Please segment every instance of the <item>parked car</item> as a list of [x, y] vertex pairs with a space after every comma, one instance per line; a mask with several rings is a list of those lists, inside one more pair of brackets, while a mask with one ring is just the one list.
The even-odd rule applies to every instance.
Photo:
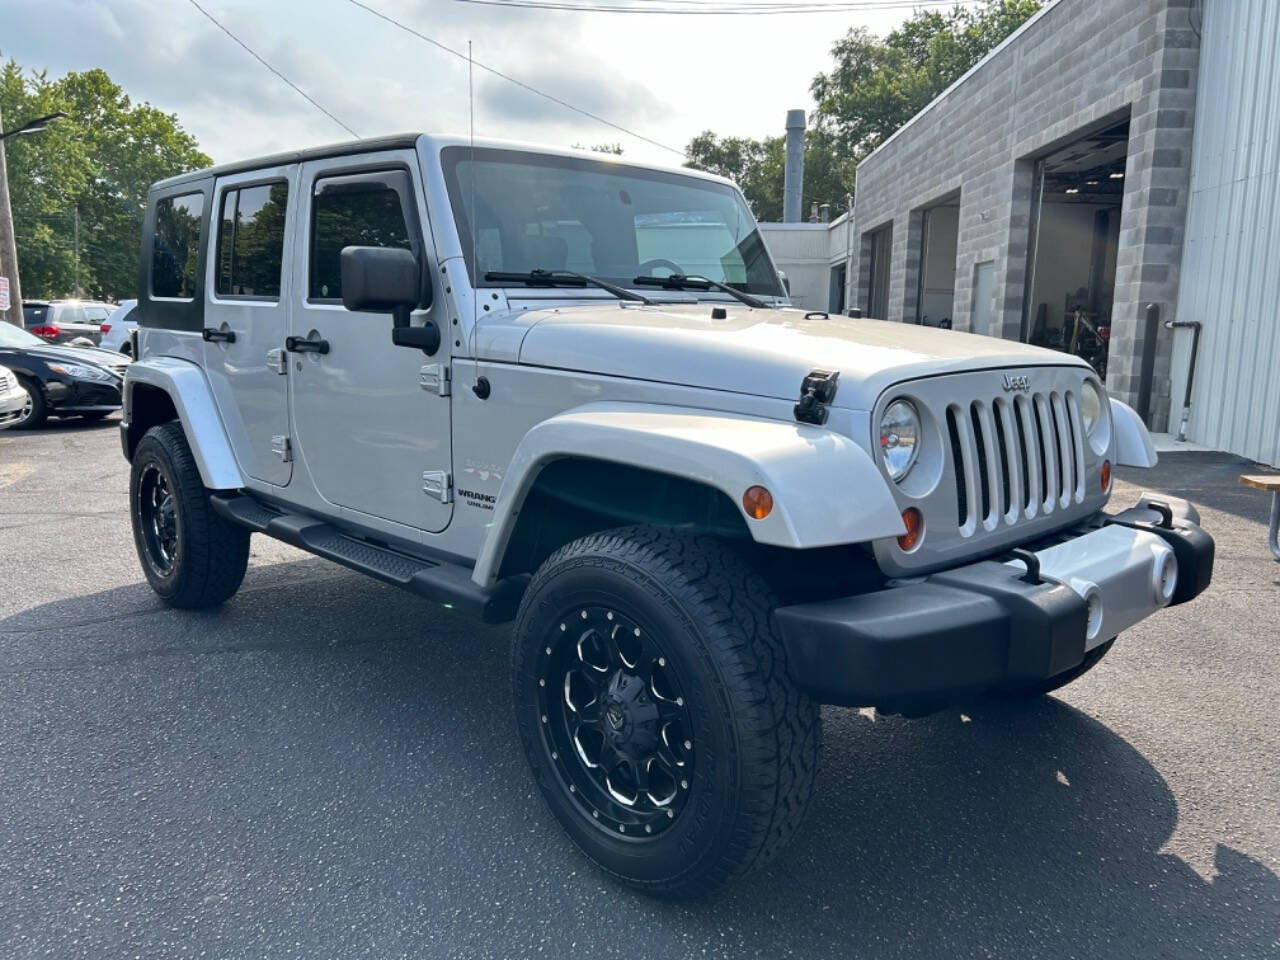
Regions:
[[1187, 500], [1152, 494], [1108, 514], [1115, 465], [1153, 466], [1157, 457], [1145, 427], [1080, 358], [998, 338], [786, 308], [785, 291], [741, 192], [722, 177], [492, 142], [413, 135], [325, 147], [185, 174], [152, 186], [145, 213], [138, 354], [126, 373], [122, 447], [131, 462], [130, 515], [141, 568], [156, 593], [174, 608], [211, 608], [238, 590], [256, 531], [434, 600], [418, 612], [514, 622], [511, 670], [516, 726], [538, 790], [569, 835], [607, 874], [653, 895], [700, 895], [764, 863], [794, 835], [813, 796], [822, 702], [917, 716], [983, 693], [1032, 698], [1066, 685], [1097, 665], [1124, 631], [1207, 588], [1214, 546]]
[[24, 325], [27, 331], [49, 343], [68, 343], [82, 339], [92, 345], [97, 345], [101, 338], [101, 325], [117, 307], [113, 304], [89, 301], [69, 300], [23, 301]]
[[100, 327], [101, 339], [98, 345], [103, 349], [111, 350], [130, 356], [132, 350], [130, 333], [137, 325], [135, 308], [137, 304], [137, 299], [129, 299], [121, 302]]
[[88, 419], [100, 419], [120, 408], [122, 380], [130, 359], [119, 354], [94, 347], [78, 347], [50, 344], [15, 326], [0, 320], [0, 363], [9, 369], [30, 398], [19, 418], [11, 425], [18, 429], [39, 427], [51, 416], [79, 416]]
[[23, 418], [24, 412], [30, 401], [29, 396], [14, 373], [4, 366], [0, 366], [0, 430], [14, 425]]

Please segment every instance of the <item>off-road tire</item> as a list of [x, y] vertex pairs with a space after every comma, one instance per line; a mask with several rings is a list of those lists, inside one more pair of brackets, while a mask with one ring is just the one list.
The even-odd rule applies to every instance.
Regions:
[[1073, 668], [1057, 675], [1029, 685], [998, 690], [996, 696], [1001, 699], [1028, 699], [1045, 695], [1068, 685], [1088, 672], [1101, 661], [1114, 645], [1115, 637], [1087, 652], [1080, 664]]
[[[648, 894], [673, 899], [704, 895], [772, 859], [799, 829], [813, 793], [821, 741], [820, 710], [795, 684], [788, 672], [784, 645], [770, 618], [776, 601], [766, 582], [722, 541], [639, 525], [590, 535], [560, 548], [538, 569], [521, 603], [514, 634], [512, 669], [518, 729], [535, 779], [552, 812], [584, 853], [609, 875]], [[620, 837], [587, 815], [553, 758], [538, 681], [540, 664], [557, 642], [572, 642], [559, 623], [584, 604], [606, 605], [663, 637], [668, 660], [676, 667], [693, 728], [689, 794], [680, 813], [661, 836]]]
[[[229, 598], [238, 590], [246, 571], [249, 552], [249, 531], [231, 523], [214, 512], [180, 423], [173, 421], [150, 428], [137, 446], [131, 465], [130, 512], [135, 544], [144, 573], [153, 590], [170, 606], [183, 609], [198, 609], [216, 606]], [[159, 569], [147, 551], [140, 507], [140, 484], [149, 471], [157, 471], [166, 481], [173, 502], [176, 531], [176, 546], [168, 572]]]
[[42, 386], [36, 381], [23, 377], [19, 377], [19, 384], [27, 393], [31, 402], [31, 413], [24, 419], [14, 423], [12, 429], [25, 430], [38, 429], [46, 425], [48, 416], [48, 409]]

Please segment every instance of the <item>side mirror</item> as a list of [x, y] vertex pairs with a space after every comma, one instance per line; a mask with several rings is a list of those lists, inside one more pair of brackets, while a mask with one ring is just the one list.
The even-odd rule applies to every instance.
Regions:
[[430, 307], [432, 293], [429, 276], [424, 285], [419, 262], [412, 252], [401, 248], [356, 246], [342, 248], [340, 256], [340, 271], [344, 306], [351, 311], [376, 312], [390, 312], [393, 318], [392, 341], [395, 345], [417, 348], [430, 355], [438, 350], [441, 338], [436, 324], [429, 320], [420, 327], [411, 326], [409, 320], [410, 312], [420, 305]]

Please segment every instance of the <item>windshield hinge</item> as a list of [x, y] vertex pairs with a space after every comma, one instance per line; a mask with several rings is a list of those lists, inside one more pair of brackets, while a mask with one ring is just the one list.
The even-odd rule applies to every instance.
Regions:
[[452, 487], [450, 474], [446, 471], [430, 470], [422, 473], [423, 485], [423, 492], [429, 496], [439, 500], [443, 504], [448, 504], [452, 502]]
[[797, 421], [821, 425], [826, 423], [828, 416], [828, 406], [834, 399], [838, 383], [839, 371], [813, 370], [804, 379], [802, 383], [799, 402], [794, 406], [794, 415]]
[[423, 365], [420, 370], [419, 381], [420, 387], [424, 390], [433, 392], [440, 396], [449, 396], [451, 392], [451, 374], [449, 366], [441, 363]]

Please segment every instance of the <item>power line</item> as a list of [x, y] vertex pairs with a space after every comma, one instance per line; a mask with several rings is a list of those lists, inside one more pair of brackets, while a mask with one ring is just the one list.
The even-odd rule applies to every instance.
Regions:
[[187, 1], [206, 18], [273, 74], [281, 80], [306, 100], [313, 106], [355, 138], [359, 139], [359, 134], [349, 126], [324, 107], [256, 52], [230, 30], [215, 18], [195, 0]]
[[[670, 146], [638, 133], [544, 91], [479, 61], [471, 60], [473, 66], [540, 97], [634, 138], [659, 148], [684, 157], [685, 151]], [[353, 5], [422, 40], [464, 61], [468, 61], [467, 54], [438, 41], [358, 0], [347, 0]]]
[[735, 16], [813, 14], [882, 11], [964, 5], [978, 0], [861, 0], [845, 0], [790, 3], [784, 2], [698, 2], [694, 0], [661, 0], [648, 4], [601, 3], [590, 0], [579, 2], [572, 0], [457, 0], [457, 2], [488, 6], [557, 11], [685, 16]]

